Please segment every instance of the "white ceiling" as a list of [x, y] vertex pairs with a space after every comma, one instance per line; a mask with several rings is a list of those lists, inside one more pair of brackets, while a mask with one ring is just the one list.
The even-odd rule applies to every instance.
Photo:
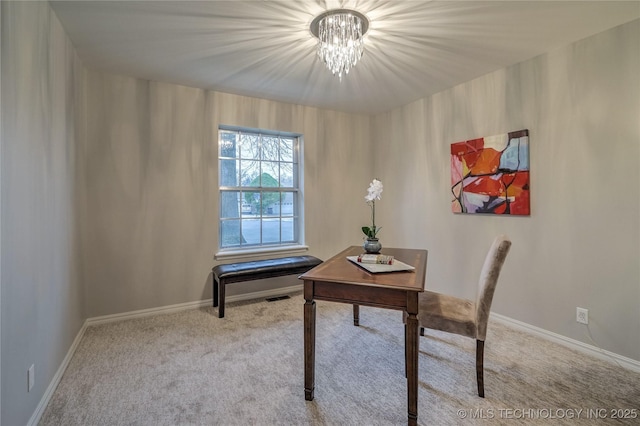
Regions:
[[[350, 112], [375, 113], [390, 110], [491, 72], [528, 59], [640, 17], [640, 1], [368, 1], [364, 0], [270, 1], [166, 1], [51, 1], [52, 6], [86, 66], [92, 69], [236, 94]], [[315, 40], [308, 29], [312, 19], [325, 10], [344, 7], [355, 9], [365, 14], [371, 22], [362, 59], [341, 82], [315, 56]]]

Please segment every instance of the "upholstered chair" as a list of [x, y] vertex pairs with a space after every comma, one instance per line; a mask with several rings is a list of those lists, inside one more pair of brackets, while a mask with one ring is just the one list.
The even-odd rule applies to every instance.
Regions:
[[424, 336], [424, 328], [439, 330], [476, 339], [476, 368], [478, 395], [484, 398], [484, 379], [483, 374], [484, 344], [486, 337], [487, 327], [493, 296], [501, 269], [512, 243], [507, 236], [502, 235], [495, 238], [488, 252], [481, 271], [475, 303], [472, 301], [434, 292], [426, 291], [419, 295], [419, 312], [420, 334]]

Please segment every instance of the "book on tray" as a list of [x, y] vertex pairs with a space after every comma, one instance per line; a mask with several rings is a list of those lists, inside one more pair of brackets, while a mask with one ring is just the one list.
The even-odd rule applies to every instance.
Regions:
[[374, 254], [362, 254], [357, 257], [357, 262], [362, 263], [370, 264], [374, 264], [393, 265], [394, 257], [390, 255]]

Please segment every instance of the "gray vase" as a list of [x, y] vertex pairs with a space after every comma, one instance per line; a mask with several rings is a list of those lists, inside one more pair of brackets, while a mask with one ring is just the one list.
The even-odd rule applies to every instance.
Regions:
[[381, 243], [379, 242], [378, 238], [367, 238], [364, 243], [364, 250], [368, 253], [374, 254], [375, 253], [379, 253], [382, 247]]

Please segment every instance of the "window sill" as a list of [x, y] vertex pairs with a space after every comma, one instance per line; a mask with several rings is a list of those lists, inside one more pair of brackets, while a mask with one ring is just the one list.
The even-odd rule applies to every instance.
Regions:
[[271, 254], [285, 255], [291, 253], [308, 252], [309, 247], [305, 245], [292, 245], [290, 246], [281, 246], [264, 248], [260, 248], [240, 250], [232, 250], [220, 251], [214, 255], [214, 260], [229, 260], [249, 258], [254, 257]]

